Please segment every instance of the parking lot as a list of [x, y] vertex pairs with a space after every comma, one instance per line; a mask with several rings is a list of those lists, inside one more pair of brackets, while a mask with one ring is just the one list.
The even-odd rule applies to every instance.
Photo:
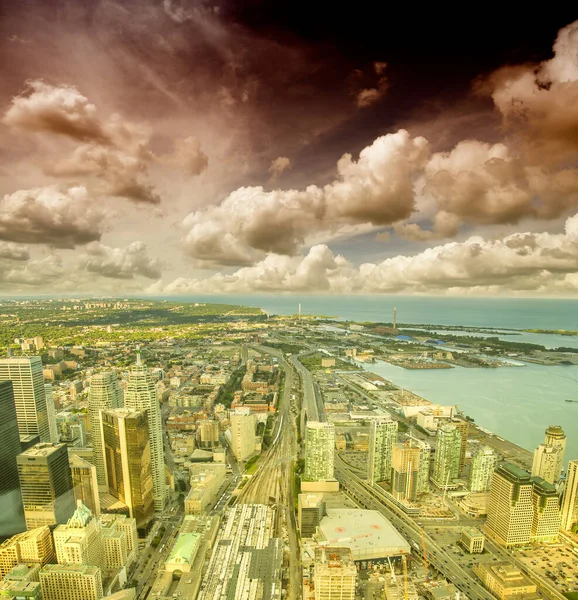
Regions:
[[578, 555], [571, 549], [569, 545], [561, 544], [556, 545], [542, 546], [537, 546], [527, 550], [515, 550], [517, 558], [526, 564], [529, 568], [554, 584], [561, 592], [565, 593], [578, 590]]

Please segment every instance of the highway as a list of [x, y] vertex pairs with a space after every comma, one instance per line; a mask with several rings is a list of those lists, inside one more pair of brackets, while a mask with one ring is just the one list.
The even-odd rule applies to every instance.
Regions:
[[[299, 361], [299, 356], [293, 355], [290, 357], [291, 365], [296, 369], [300, 376], [302, 384], [302, 392], [303, 396], [302, 407], [303, 415], [307, 420], [316, 421], [324, 420], [323, 409], [320, 405], [321, 401], [320, 394], [317, 388], [317, 385], [313, 379], [311, 372]], [[303, 430], [304, 420], [302, 422], [302, 432]]]

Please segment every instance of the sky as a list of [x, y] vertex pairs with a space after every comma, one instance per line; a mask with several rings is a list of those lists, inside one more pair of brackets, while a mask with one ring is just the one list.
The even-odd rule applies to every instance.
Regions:
[[383, 6], [275, 0], [0, 0], [0, 294], [93, 294], [318, 293], [578, 296], [578, 21], [568, 6], [500, 15], [497, 6], [482, 13]]

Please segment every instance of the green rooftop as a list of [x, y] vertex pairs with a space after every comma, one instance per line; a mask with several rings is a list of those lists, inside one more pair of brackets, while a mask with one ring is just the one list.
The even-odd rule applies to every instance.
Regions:
[[186, 565], [190, 566], [196, 555], [200, 541], [202, 536], [197, 533], [182, 533], [178, 535], [170, 554], [166, 562], [168, 564]]

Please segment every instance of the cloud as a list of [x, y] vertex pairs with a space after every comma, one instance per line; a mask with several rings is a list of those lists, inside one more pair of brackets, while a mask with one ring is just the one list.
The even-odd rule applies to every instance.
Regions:
[[[384, 62], [374, 62], [372, 65], [373, 74], [366, 76], [362, 70], [356, 70], [353, 77], [350, 80], [352, 84], [352, 92], [356, 99], [357, 108], [364, 109], [376, 103], [385, 95], [389, 88], [388, 79], [384, 74], [388, 64]], [[370, 85], [363, 86], [363, 82]]]
[[79, 263], [86, 271], [100, 275], [104, 277], [116, 279], [133, 279], [136, 275], [152, 279], [158, 279], [161, 275], [161, 269], [158, 260], [147, 255], [147, 245], [141, 241], [135, 241], [125, 247], [113, 248], [97, 243], [93, 243], [87, 246], [84, 255], [80, 257]]
[[292, 164], [290, 159], [288, 157], [280, 156], [272, 161], [268, 171], [271, 175], [270, 176], [269, 182], [275, 182], [280, 174], [291, 168]]
[[560, 30], [553, 47], [554, 57], [537, 65], [523, 65], [499, 69], [479, 85], [480, 89], [489, 91], [496, 107], [501, 114], [506, 129], [521, 139], [524, 152], [528, 160], [536, 164], [551, 164], [574, 160], [578, 147], [578, 20]]
[[25, 93], [12, 99], [11, 105], [2, 120], [7, 125], [16, 128], [33, 132], [46, 132], [66, 136], [78, 141], [94, 141], [99, 143], [108, 144], [110, 140], [96, 115], [97, 110], [95, 105], [90, 103], [75, 87], [63, 85], [56, 87], [39, 80], [28, 81], [28, 87]]
[[241, 187], [234, 191], [219, 204], [188, 215], [183, 221], [185, 250], [194, 258], [209, 264], [236, 265], [250, 264], [267, 252], [295, 255], [308, 236], [317, 234], [321, 231], [338, 231], [340, 227], [358, 224], [388, 225], [410, 216], [414, 208], [413, 175], [423, 167], [428, 157], [428, 144], [424, 138], [411, 138], [405, 130], [379, 138], [361, 151], [357, 162], [347, 153], [337, 162], [337, 179], [324, 186], [310, 185], [301, 190], [274, 190], [267, 192], [261, 187]]
[[65, 274], [63, 267], [62, 259], [58, 256], [54, 255], [50, 255], [42, 259], [31, 261], [17, 265], [0, 260], [0, 283], [2, 283], [4, 288], [8, 287], [17, 286], [34, 287], [58, 283], [58, 282]]
[[230, 275], [216, 274], [204, 279], [178, 279], [166, 285], [154, 284], [148, 291], [158, 293], [229, 293], [284, 292], [389, 293], [415, 292], [420, 293], [501, 293], [505, 292], [559, 294], [578, 292], [578, 214], [567, 220], [564, 233], [516, 233], [497, 240], [488, 240], [475, 236], [461, 243], [453, 242], [429, 248], [413, 256], [398, 255], [378, 263], [366, 263], [356, 267], [340, 255], [336, 255], [325, 245], [313, 246], [305, 256], [289, 256], [270, 254], [253, 266], [240, 269]]
[[46, 244], [55, 248], [71, 248], [101, 239], [103, 225], [104, 212], [95, 205], [95, 201], [83, 186], [60, 188], [56, 185], [47, 187], [22, 190], [4, 196], [0, 203], [0, 239], [19, 243]]
[[194, 137], [190, 136], [185, 138], [175, 140], [175, 149], [173, 155], [165, 157], [165, 161], [177, 165], [182, 168], [187, 175], [195, 176], [200, 174], [208, 168], [209, 161], [207, 156], [202, 149], [199, 140]]
[[183, 7], [178, 5], [174, 0], [162, 0], [163, 8], [167, 16], [171, 19], [177, 23], [183, 23], [189, 20], [193, 20], [193, 14], [189, 11]]
[[0, 241], [0, 259], [6, 260], [17, 261], [25, 261], [29, 260], [30, 256], [29, 252], [27, 247], [20, 244], [16, 244], [11, 242], [6, 242]]

